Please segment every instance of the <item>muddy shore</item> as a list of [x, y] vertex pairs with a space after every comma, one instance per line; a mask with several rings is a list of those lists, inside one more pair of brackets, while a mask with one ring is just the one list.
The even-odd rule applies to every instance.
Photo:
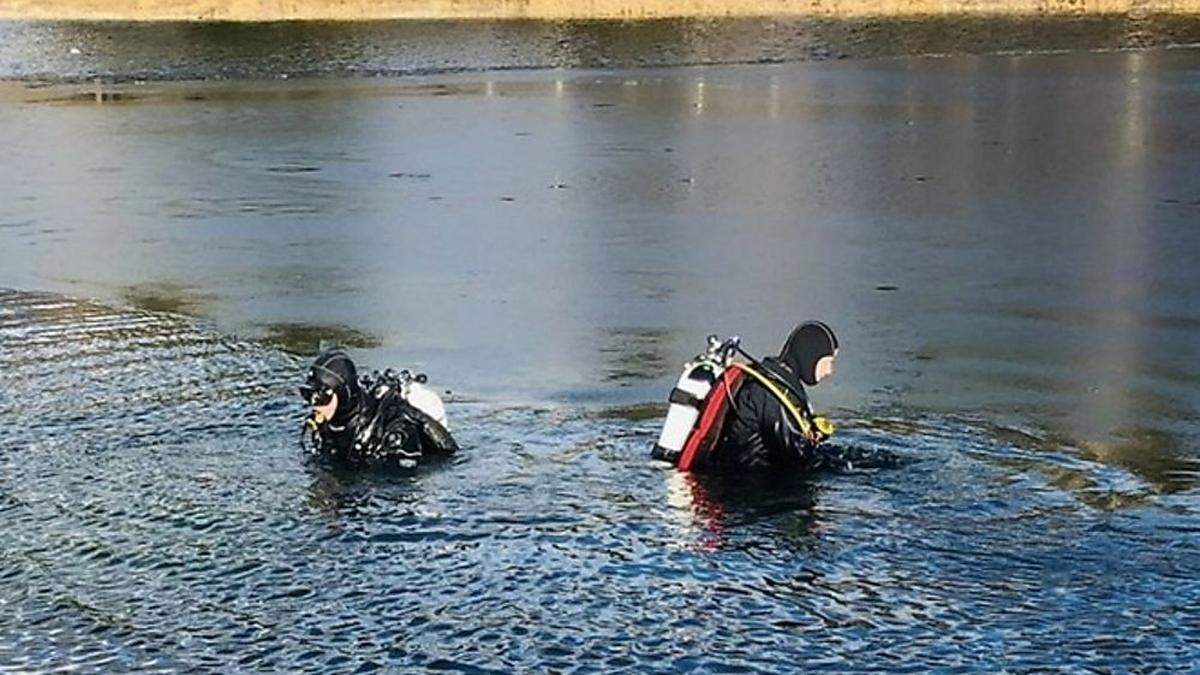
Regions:
[[1157, 13], [1200, 14], [1200, 0], [1006, 0], [811, 0], [805, 3], [794, 0], [405, 0], [348, 0], [333, 2], [325, 0], [184, 0], [5, 0], [0, 3], [0, 18], [41, 20], [236, 21], [321, 20], [354, 21], [388, 19], [532, 19], [547, 20], [766, 17], [828, 17], [845, 18], [985, 15], [989, 16], [1026, 16], [1110, 14], [1132, 13], [1141, 16]]

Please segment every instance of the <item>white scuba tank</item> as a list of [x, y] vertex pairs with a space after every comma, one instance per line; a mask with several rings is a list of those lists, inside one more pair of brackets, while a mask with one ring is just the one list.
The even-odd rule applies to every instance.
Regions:
[[723, 373], [724, 366], [702, 356], [686, 364], [669, 398], [670, 403], [666, 419], [658, 440], [656, 452], [665, 458], [673, 459], [681, 452], [699, 417], [705, 401], [714, 384]]
[[653, 454], [659, 458], [674, 462], [682, 451], [700, 416], [709, 393], [731, 362], [741, 340], [735, 336], [722, 342], [715, 334], [707, 338], [708, 347], [705, 352], [686, 364], [669, 398], [670, 404], [665, 422]]
[[420, 382], [414, 380], [405, 383], [400, 392], [403, 398], [411, 405], [435, 420], [445, 429], [449, 431], [449, 426], [444, 403], [440, 396], [433, 390]]

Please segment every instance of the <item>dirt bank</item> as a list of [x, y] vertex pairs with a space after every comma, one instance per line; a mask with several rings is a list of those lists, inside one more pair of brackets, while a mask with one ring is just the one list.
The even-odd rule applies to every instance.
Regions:
[[0, 0], [0, 19], [59, 20], [116, 20], [257, 21], [298, 20], [444, 19], [643, 19], [673, 17], [750, 17], [773, 16], [854, 17], [894, 17], [964, 15], [997, 15], [1012, 16], [1110, 14], [1200, 14], [1200, 0], [332, 0], [27, 0]]

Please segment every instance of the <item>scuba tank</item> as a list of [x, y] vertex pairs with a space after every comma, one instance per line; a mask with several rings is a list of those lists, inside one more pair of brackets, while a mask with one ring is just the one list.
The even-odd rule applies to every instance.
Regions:
[[401, 392], [402, 397], [411, 405], [436, 421], [449, 432], [449, 426], [444, 403], [441, 397], [432, 389], [425, 385], [425, 375], [418, 375], [416, 379], [412, 380]]
[[448, 432], [449, 427], [444, 403], [439, 395], [426, 385], [428, 377], [422, 373], [413, 374], [407, 368], [398, 372], [388, 368], [383, 373], [375, 372], [368, 378], [364, 378], [363, 387], [377, 398], [382, 398], [389, 390], [393, 390], [410, 405], [440, 424]]
[[[829, 439], [835, 428], [825, 418], [815, 416], [803, 394], [790, 394], [786, 383], [740, 348], [740, 337], [732, 337], [722, 342], [716, 335], [708, 337], [708, 350], [687, 363], [669, 398], [670, 406], [659, 438], [651, 453], [653, 458], [670, 462], [683, 471], [688, 471], [712, 452], [723, 428], [726, 414], [743, 380], [755, 380], [783, 405], [786, 415], [800, 430], [812, 447]], [[735, 356], [740, 354], [747, 362], [735, 361]]]
[[670, 403], [665, 423], [651, 455], [656, 458], [674, 462], [682, 451], [697, 422], [709, 393], [731, 363], [741, 339], [735, 336], [723, 342], [714, 334], [707, 338], [708, 349], [685, 365], [682, 373], [668, 399]]

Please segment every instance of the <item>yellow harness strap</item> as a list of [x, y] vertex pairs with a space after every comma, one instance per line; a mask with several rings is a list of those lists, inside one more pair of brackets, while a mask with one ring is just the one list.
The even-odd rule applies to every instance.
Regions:
[[810, 422], [787, 394], [767, 376], [747, 364], [735, 363], [730, 367], [737, 367], [754, 378], [776, 397], [791, 414], [804, 435], [809, 437], [813, 436]]

